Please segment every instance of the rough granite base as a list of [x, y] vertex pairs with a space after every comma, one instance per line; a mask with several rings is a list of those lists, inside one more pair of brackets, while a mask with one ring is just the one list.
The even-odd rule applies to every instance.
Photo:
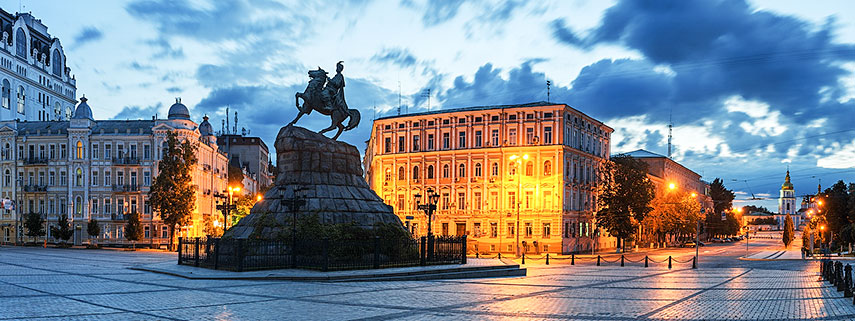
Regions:
[[248, 216], [242, 219], [225, 233], [224, 237], [245, 238], [275, 239], [285, 231], [290, 231], [293, 214], [287, 205], [287, 201], [293, 199], [295, 192], [306, 201], [297, 211], [298, 220], [305, 217], [316, 216], [322, 224], [354, 223], [361, 227], [371, 229], [378, 223], [394, 223], [402, 227], [400, 219], [395, 215], [391, 206], [385, 204], [381, 198], [369, 187], [363, 176], [363, 171], [359, 152], [354, 146], [330, 139], [322, 135], [301, 127], [286, 126], [280, 129], [275, 142], [278, 173], [274, 185], [264, 196], [263, 200], [255, 204]]

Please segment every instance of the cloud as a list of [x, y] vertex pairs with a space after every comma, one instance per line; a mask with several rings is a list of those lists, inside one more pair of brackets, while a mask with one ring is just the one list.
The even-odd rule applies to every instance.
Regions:
[[163, 37], [158, 37], [158, 38], [146, 41], [146, 43], [156, 49], [154, 55], [151, 57], [157, 59], [164, 58], [181, 59], [185, 57], [184, 53], [182, 48], [178, 47], [173, 47], [170, 43], [170, 41]]
[[[533, 59], [525, 62], [518, 67], [507, 70], [507, 78], [503, 77], [504, 71], [488, 63], [479, 68], [470, 82], [460, 75], [454, 79], [452, 87], [438, 92], [437, 97], [443, 102], [443, 106], [453, 106], [458, 107], [482, 105], [509, 104], [525, 103], [546, 100], [546, 74], [532, 71], [532, 66], [542, 60]], [[552, 86], [553, 101], [559, 101], [559, 97], [566, 97], [570, 94], [568, 89], [560, 86]]]
[[[158, 103], [155, 105], [144, 107], [134, 105], [132, 106], [125, 106], [119, 113], [115, 115], [112, 119], [118, 120], [131, 119], [149, 119], [157, 114], [163, 107], [162, 103]], [[158, 118], [164, 118], [165, 113], [161, 113]]]
[[104, 35], [99, 29], [91, 26], [87, 27], [84, 27], [78, 34], [74, 36], [74, 42], [73, 47], [79, 47], [87, 43], [96, 41], [102, 39]]
[[371, 59], [373, 61], [383, 63], [392, 63], [398, 65], [402, 67], [411, 67], [415, 65], [418, 61], [417, 59], [409, 50], [401, 48], [392, 48], [388, 49], [385, 49], [380, 53], [374, 55]]

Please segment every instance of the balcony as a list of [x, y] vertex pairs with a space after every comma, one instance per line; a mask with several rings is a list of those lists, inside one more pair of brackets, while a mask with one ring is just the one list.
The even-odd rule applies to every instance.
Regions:
[[35, 158], [27, 158], [23, 160], [25, 165], [47, 165], [48, 163], [48, 158], [37, 158], [33, 157]]
[[47, 186], [43, 185], [24, 185], [23, 188], [24, 192], [46, 192], [47, 190]]
[[112, 214], [111, 215], [111, 220], [115, 221], [120, 220], [127, 220], [128, 216], [127, 214], [118, 214], [114, 213]]
[[139, 185], [123, 185], [116, 184], [112, 185], [112, 191], [118, 193], [129, 193], [137, 192], [141, 191]]
[[113, 165], [140, 165], [140, 159], [137, 157], [114, 157], [112, 161]]

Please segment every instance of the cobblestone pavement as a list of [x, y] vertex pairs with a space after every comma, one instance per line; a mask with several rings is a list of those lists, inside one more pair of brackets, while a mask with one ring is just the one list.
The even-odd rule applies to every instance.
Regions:
[[0, 252], [0, 320], [332, 320], [355, 319], [397, 320], [468, 319], [485, 320], [502, 319], [667, 320], [676, 319], [719, 320], [855, 319], [855, 305], [819, 279], [817, 262], [787, 261], [753, 267], [747, 263], [734, 268], [703, 268], [694, 270], [683, 265], [670, 270], [665, 267], [567, 265], [533, 266], [527, 277], [436, 281], [316, 283], [273, 281], [193, 280], [127, 269], [134, 265], [176, 260], [174, 253], [1, 247]]

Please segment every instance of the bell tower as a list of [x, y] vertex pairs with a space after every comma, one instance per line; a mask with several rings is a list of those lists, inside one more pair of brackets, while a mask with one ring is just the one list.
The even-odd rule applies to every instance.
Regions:
[[789, 170], [787, 170], [785, 181], [781, 188], [780, 193], [779, 204], [779, 208], [778, 212], [783, 215], [790, 214], [795, 214], [796, 211], [795, 202], [794, 188], [790, 178]]

